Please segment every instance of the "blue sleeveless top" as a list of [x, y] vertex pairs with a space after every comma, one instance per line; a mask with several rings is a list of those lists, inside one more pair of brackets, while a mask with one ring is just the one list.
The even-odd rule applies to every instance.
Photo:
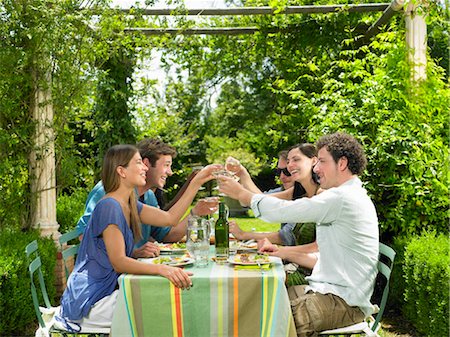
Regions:
[[[61, 299], [61, 311], [60, 316], [70, 320], [79, 320], [87, 316], [92, 306], [101, 299], [111, 294], [116, 289], [118, 276], [110, 262], [102, 235], [103, 231], [111, 224], [117, 225], [123, 236], [125, 242], [126, 256], [131, 257], [133, 249], [134, 243], [133, 233], [127, 223], [119, 202], [112, 198], [106, 198], [99, 201], [95, 208], [89, 221], [80, 246], [74, 269], [70, 275], [67, 286]], [[138, 201], [138, 213], [140, 213], [143, 207], [142, 203]]]

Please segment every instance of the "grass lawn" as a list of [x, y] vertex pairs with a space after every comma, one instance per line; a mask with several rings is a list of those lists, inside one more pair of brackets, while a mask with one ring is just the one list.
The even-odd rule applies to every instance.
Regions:
[[271, 223], [263, 222], [265, 221], [255, 218], [230, 218], [230, 220], [235, 220], [241, 229], [245, 231], [252, 231], [254, 228], [254, 231], [259, 232], [274, 232], [279, 230], [280, 228], [280, 224], [278, 223], [275, 224]]

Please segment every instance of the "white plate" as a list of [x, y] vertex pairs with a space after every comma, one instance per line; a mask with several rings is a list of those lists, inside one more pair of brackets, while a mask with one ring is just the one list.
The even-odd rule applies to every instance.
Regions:
[[230, 241], [230, 250], [239, 251], [256, 251], [257, 249], [257, 244], [256, 242], [248, 244], [242, 241]]
[[[273, 257], [269, 256], [268, 255], [268, 260], [262, 261], [264, 260], [252, 261], [251, 257], [249, 262], [243, 262], [239, 260], [239, 257], [243, 254], [237, 254], [234, 256], [229, 258], [228, 261], [230, 263], [236, 265], [258, 265], [258, 261], [260, 265], [270, 264], [274, 262], [275, 260]], [[258, 255], [256, 254], [247, 254], [246, 252], [246, 255]]]
[[188, 250], [185, 248], [173, 248], [173, 244], [171, 243], [158, 243], [157, 245], [159, 246], [161, 254], [162, 253], [180, 253], [185, 252]]
[[142, 261], [147, 263], [156, 264], [161, 264], [178, 267], [181, 266], [190, 265], [188, 264], [193, 264], [195, 260], [193, 258], [187, 257], [181, 256], [183, 257], [162, 256], [160, 256], [160, 257], [148, 259], [139, 259]]

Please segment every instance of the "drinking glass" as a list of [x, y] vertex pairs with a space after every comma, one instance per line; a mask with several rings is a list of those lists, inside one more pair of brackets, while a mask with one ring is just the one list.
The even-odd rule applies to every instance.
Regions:
[[211, 214], [216, 212], [218, 211], [219, 197], [209, 196], [211, 197], [206, 197], [199, 200], [198, 199], [198, 203], [205, 204], [205, 205], [211, 212]]
[[208, 224], [205, 220], [200, 217], [193, 216], [188, 219], [186, 246], [189, 253], [195, 260], [195, 265], [199, 267], [205, 267], [208, 265], [209, 255], [209, 239]]
[[227, 158], [225, 164], [225, 169], [230, 172], [234, 175], [240, 170], [240, 163], [237, 159], [230, 156], [228, 157]]
[[215, 171], [212, 173], [213, 175], [216, 179], [220, 176], [222, 175], [223, 176], [232, 177], [236, 179], [236, 177], [233, 173], [233, 172], [225, 170], [217, 170], [219, 171]]

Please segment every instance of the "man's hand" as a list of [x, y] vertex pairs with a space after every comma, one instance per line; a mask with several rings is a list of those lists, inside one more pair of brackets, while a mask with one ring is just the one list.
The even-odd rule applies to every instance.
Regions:
[[245, 240], [244, 236], [244, 232], [235, 221], [230, 221], [229, 224], [229, 232], [238, 240]]
[[149, 258], [156, 257], [160, 255], [160, 249], [158, 245], [152, 242], [146, 242], [144, 245], [139, 248], [135, 249], [131, 255], [135, 258]]
[[248, 191], [238, 182], [234, 178], [223, 176], [225, 175], [219, 175], [218, 179], [217, 179], [219, 187], [219, 192], [223, 193], [231, 198], [239, 201], [242, 206], [248, 206], [251, 202], [251, 198], [253, 194], [252, 192]]
[[287, 253], [285, 249], [287, 247], [280, 247], [277, 245], [273, 244], [266, 238], [258, 241], [258, 252], [264, 253], [268, 253], [269, 255], [279, 257], [282, 259], [286, 259], [286, 253]]
[[261, 240], [258, 240], [258, 251], [262, 253], [269, 253], [271, 256], [272, 254], [270, 253], [275, 253], [279, 251], [279, 247], [277, 245], [273, 244], [266, 238], [265, 238]]
[[219, 197], [207, 197], [209, 198], [200, 199], [193, 208], [192, 210], [192, 214], [196, 216], [201, 216], [210, 215], [216, 212], [218, 208], [219, 201]]

